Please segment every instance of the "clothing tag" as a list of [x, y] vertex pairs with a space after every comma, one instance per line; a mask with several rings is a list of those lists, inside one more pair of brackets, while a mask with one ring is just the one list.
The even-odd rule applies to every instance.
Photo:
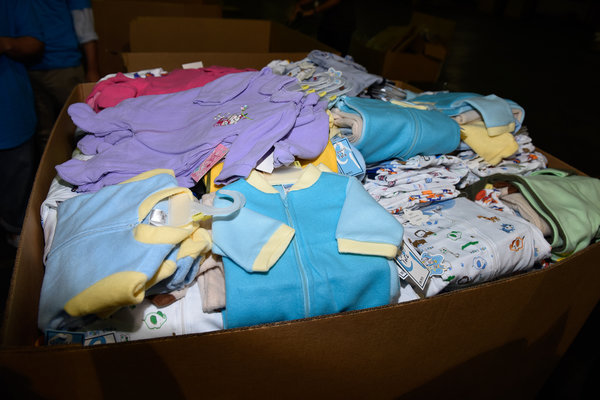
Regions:
[[199, 167], [195, 169], [191, 176], [193, 180], [197, 183], [209, 170], [227, 154], [228, 148], [221, 144], [219, 144], [209, 156], [203, 161]]
[[47, 329], [45, 332], [45, 343], [48, 345], [58, 345], [73, 344], [77, 344], [84, 345], [85, 335], [83, 332], [79, 332], [61, 331], [57, 330]]
[[396, 262], [397, 266], [397, 268], [398, 274], [401, 279], [406, 280], [408, 277], [409, 276], [407, 272], [401, 267], [400, 266], [398, 262]]
[[404, 216], [405, 218], [408, 222], [409, 223], [414, 226], [419, 226], [423, 225], [429, 220], [429, 216], [428, 216], [424, 214], [419, 210], [415, 210], [407, 209], [408, 210], [404, 210]]
[[274, 159], [273, 152], [272, 152], [262, 161], [254, 168], [260, 171], [268, 173], [272, 173], [274, 169]]
[[356, 156], [353, 151], [347, 138], [340, 138], [332, 142], [333, 146], [336, 152], [336, 156], [338, 168], [340, 172], [344, 175], [356, 176], [364, 173], [364, 169], [362, 167], [359, 163]]
[[191, 210], [193, 199], [189, 197], [186, 193], [179, 193], [173, 195], [169, 197], [168, 202], [168, 207], [167, 224], [171, 226], [181, 226], [186, 224], [190, 221], [190, 217], [192, 214]]
[[413, 246], [405, 240], [403, 240], [401, 251], [395, 258], [396, 263], [401, 267], [416, 285], [423, 291], [430, 277], [430, 270], [426, 268], [422, 262], [419, 254]]
[[50, 329], [45, 330], [45, 343], [48, 345], [55, 345], [76, 344], [86, 346], [92, 346], [102, 344], [115, 343], [128, 340], [128, 336], [121, 334], [117, 335], [117, 333], [113, 331], [95, 331], [81, 332], [65, 331]]
[[95, 336], [90, 336], [86, 337], [84, 342], [84, 346], [91, 346], [103, 344], [113, 343], [117, 343], [118, 341], [116, 337], [114, 332], [108, 332], [103, 334]]
[[154, 226], [161, 226], [166, 225], [167, 221], [167, 216], [165, 212], [159, 209], [154, 209], [150, 211], [149, 223]]
[[203, 66], [203, 62], [201, 61], [197, 61], [199, 62], [194, 62], [182, 64], [182, 68], [185, 69], [189, 69], [202, 68]]

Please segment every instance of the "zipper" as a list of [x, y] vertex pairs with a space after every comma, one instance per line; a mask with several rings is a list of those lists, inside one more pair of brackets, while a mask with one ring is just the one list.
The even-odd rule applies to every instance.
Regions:
[[82, 237], [99, 233], [108, 233], [113, 232], [120, 231], [124, 229], [132, 229], [138, 224], [132, 223], [123, 223], [108, 227], [96, 228], [84, 231], [72, 236], [67, 240], [59, 245], [51, 249], [48, 255], [55, 253], [62, 248], [71, 244]]
[[[302, 286], [304, 297], [304, 309], [305, 317], [310, 317], [310, 305], [308, 287], [308, 281], [305, 269], [302, 262], [300, 255], [300, 251], [299, 246], [297, 239], [297, 233], [292, 239], [296, 261], [296, 264], [300, 273], [301, 278], [302, 282]], [[275, 186], [279, 192], [282, 203], [284, 206], [286, 214], [288, 221], [288, 225], [294, 229], [296, 229], [290, 212], [288, 202], [286, 189], [281, 185]]]

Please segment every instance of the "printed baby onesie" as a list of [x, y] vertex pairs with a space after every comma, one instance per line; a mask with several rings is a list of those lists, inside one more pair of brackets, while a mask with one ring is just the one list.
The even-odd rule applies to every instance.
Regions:
[[551, 247], [537, 227], [521, 218], [507, 213], [485, 208], [464, 197], [453, 199], [432, 204], [419, 210], [426, 219], [414, 224], [404, 222], [405, 237], [418, 251], [432, 275], [425, 291], [426, 296], [433, 296], [444, 291], [448, 291], [492, 280], [532, 269], [536, 263], [550, 256]]
[[394, 214], [400, 214], [406, 210], [421, 207], [434, 202], [457, 197], [460, 193], [456, 186], [468, 172], [466, 165], [461, 159], [453, 156], [443, 155], [439, 156], [415, 156], [406, 161], [392, 160], [371, 166], [367, 171], [367, 176], [363, 185], [370, 195], [387, 210]]

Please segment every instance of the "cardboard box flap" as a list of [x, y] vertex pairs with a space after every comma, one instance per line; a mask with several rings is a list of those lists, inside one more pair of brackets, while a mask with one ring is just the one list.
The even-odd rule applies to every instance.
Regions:
[[409, 25], [399, 26], [388, 26], [366, 42], [367, 47], [380, 51], [406, 52], [419, 53], [423, 52], [426, 43], [431, 43], [440, 46], [446, 46], [450, 43], [455, 27], [454, 21], [441, 18], [421, 13], [414, 12]]
[[181, 68], [182, 64], [201, 61], [205, 67], [216, 65], [238, 68], [253, 68], [259, 70], [266, 66], [272, 61], [277, 59], [282, 60], [299, 61], [306, 57], [308, 53], [303, 52], [293, 53], [224, 53], [164, 52], [124, 52], [122, 55], [127, 72], [133, 72], [148, 69], [161, 67], [168, 71]]
[[316, 48], [328, 51], [334, 50], [310, 37], [288, 28], [275, 22], [265, 20], [173, 17], [138, 17], [130, 22], [130, 43], [132, 52], [238, 52], [242, 53], [293, 52], [307, 52]]
[[218, 18], [222, 17], [222, 7], [217, 4], [205, 4], [178, 2], [138, 0], [115, 1], [100, 0], [92, 0], [95, 28], [98, 35], [98, 56], [101, 76], [124, 70], [120, 55], [121, 52], [130, 50], [129, 41], [129, 25], [132, 19], [138, 16], [178, 16]]
[[366, 67], [368, 71], [390, 79], [417, 83], [434, 82], [438, 80], [455, 28], [455, 22], [447, 19], [418, 12], [413, 12], [409, 25], [395, 26], [388, 26], [366, 42], [353, 37], [350, 46], [350, 53], [356, 61]]
[[259, 20], [180, 17], [135, 17], [130, 24], [130, 43], [132, 52], [183, 52], [187, 51], [200, 52], [218, 52], [222, 51], [233, 52], [268, 52], [270, 28], [268, 22]]
[[447, 46], [450, 44], [455, 31], [456, 22], [452, 20], [418, 12], [414, 12], [411, 18], [411, 25], [415, 27], [426, 36], [429, 42], [439, 42]]
[[271, 22], [270, 25], [271, 31], [269, 43], [269, 52], [305, 52], [307, 53], [314, 49], [321, 50], [340, 55], [339, 51], [317, 40], [312, 37], [298, 31], [289, 28], [277, 22]]

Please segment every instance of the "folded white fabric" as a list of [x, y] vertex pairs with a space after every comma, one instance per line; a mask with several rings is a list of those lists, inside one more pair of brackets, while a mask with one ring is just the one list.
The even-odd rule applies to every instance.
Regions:
[[137, 305], [123, 308], [113, 314], [107, 319], [100, 319], [81, 328], [80, 331], [115, 332], [119, 341], [132, 341], [137, 340], [213, 331], [222, 329], [223, 325], [221, 313], [203, 313], [202, 300], [199, 283], [197, 281], [187, 289], [186, 295], [168, 306], [160, 308], [156, 306], [148, 299]]

